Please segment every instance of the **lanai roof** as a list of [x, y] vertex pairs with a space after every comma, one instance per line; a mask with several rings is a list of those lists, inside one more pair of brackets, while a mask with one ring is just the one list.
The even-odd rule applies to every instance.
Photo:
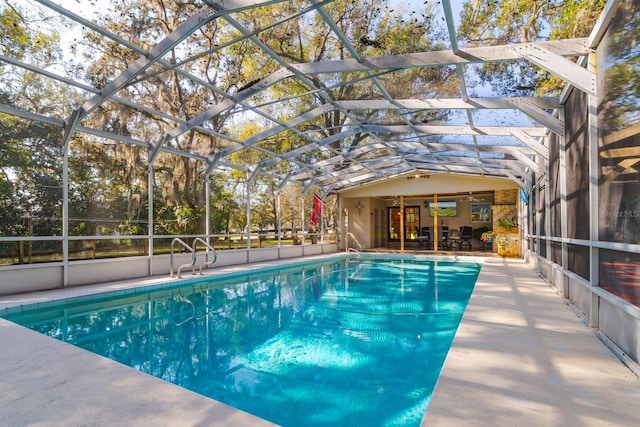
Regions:
[[[409, 173], [446, 173], [510, 179], [528, 189], [531, 171], [537, 171], [539, 159], [549, 157], [542, 137], [549, 132], [564, 135], [564, 124], [559, 112], [562, 96], [521, 96], [522, 90], [513, 90], [514, 96], [499, 95], [487, 86], [476, 86], [473, 66], [491, 62], [526, 60], [528, 66], [541, 68], [567, 83], [564, 88], [574, 87], [595, 95], [595, 75], [584, 67], [592, 43], [586, 38], [495, 46], [468, 47], [457, 40], [457, 2], [446, 0], [437, 3], [435, 11], [444, 31], [431, 51], [387, 52], [380, 48], [374, 57], [370, 47], [379, 43], [375, 35], [358, 37], [331, 17], [328, 7], [333, 1], [290, 2], [287, 14], [271, 14], [258, 25], [245, 18], [254, 7], [272, 7], [282, 0], [208, 0], [194, 2], [193, 13], [169, 33], [158, 35], [155, 45], [134, 42], [129, 35], [116, 33], [100, 19], [88, 17], [90, 11], [101, 13], [95, 1], [64, 1], [65, 8], [49, 0], [36, 0], [46, 15], [59, 14], [71, 29], [76, 24], [138, 58], [128, 66], [104, 74], [113, 76], [98, 88], [56, 69], [44, 69], [15, 58], [0, 56], [1, 62], [45, 74], [58, 84], [74, 87], [80, 92], [82, 101], [59, 114], [45, 115], [0, 104], [2, 112], [63, 127], [63, 143], [65, 148], [75, 131], [148, 149], [150, 163], [163, 151], [204, 161], [207, 173], [217, 169], [234, 168], [246, 171], [249, 176], [268, 175], [283, 183], [292, 182], [321, 189], [325, 194]], [[299, 63], [269, 47], [264, 37], [289, 37], [294, 19], [312, 19], [322, 24], [324, 34], [343, 56], [315, 62]], [[209, 79], [200, 65], [210, 55], [229, 55], [247, 44], [265, 67], [242, 87], [225, 88]], [[169, 84], [177, 78], [192, 91], [211, 94], [196, 116], [179, 116], [143, 101], [144, 81], [160, 78]], [[106, 105], [115, 112], [126, 109], [140, 114], [122, 114], [133, 121], [146, 117], [160, 118], [164, 127], [155, 135], [137, 134], [132, 122], [127, 132], [89, 126], [85, 121], [98, 109]], [[198, 51], [191, 43], [191, 36], [221, 21], [231, 26], [235, 35], [225, 45], [201, 46]], [[244, 137], [211, 124], [223, 118], [234, 126], [256, 122], [256, 131]], [[411, 19], [423, 2], [389, 2], [389, 6], [398, 8], [397, 19]], [[206, 147], [188, 148], [180, 141], [194, 133], [216, 142]], [[417, 69], [425, 72], [416, 74], [419, 84], [399, 87], [395, 84]], [[250, 152], [253, 162], [238, 164], [234, 153]], [[429, 81], [434, 75], [449, 79], [446, 91], [442, 92], [443, 82]], [[320, 35], [298, 34], [303, 39]], [[301, 111], [293, 106], [310, 106]]]

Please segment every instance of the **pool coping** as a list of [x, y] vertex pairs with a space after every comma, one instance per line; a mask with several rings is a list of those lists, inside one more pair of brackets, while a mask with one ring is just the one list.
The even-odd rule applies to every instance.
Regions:
[[[423, 422], [423, 426], [502, 425], [536, 426], [543, 425], [572, 425], [572, 421], [580, 419], [579, 425], [604, 425], [629, 426], [640, 417], [640, 381], [596, 336], [564, 302], [559, 295], [521, 260], [471, 257], [484, 264]], [[0, 318], [0, 360], [0, 425], [24, 425], [167, 426], [171, 425], [198, 426], [272, 425], [271, 423], [102, 357], [39, 334]], [[165, 276], [133, 281], [124, 281], [49, 291], [0, 297], [0, 308], [139, 286], [152, 286], [167, 280]], [[335, 256], [321, 255], [297, 259], [222, 268], [217, 274], [239, 272], [300, 262], [313, 262]]]

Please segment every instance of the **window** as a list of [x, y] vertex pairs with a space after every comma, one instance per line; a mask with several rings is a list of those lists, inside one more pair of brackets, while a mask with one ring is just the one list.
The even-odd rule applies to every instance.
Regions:
[[491, 222], [491, 203], [473, 203], [469, 206], [471, 206], [471, 222]]

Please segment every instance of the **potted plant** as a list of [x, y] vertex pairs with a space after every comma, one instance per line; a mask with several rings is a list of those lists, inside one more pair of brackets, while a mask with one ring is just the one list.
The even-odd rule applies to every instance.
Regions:
[[518, 225], [517, 220], [512, 218], [505, 217], [498, 219], [497, 223], [496, 223], [499, 233], [509, 233], [507, 232], [518, 233]]
[[482, 233], [480, 237], [480, 240], [485, 243], [492, 243], [497, 233], [494, 231], [490, 230]]

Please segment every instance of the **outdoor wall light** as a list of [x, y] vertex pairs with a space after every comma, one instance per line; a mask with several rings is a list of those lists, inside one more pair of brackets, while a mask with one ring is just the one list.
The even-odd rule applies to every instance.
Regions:
[[359, 216], [360, 215], [363, 207], [364, 207], [364, 204], [360, 201], [358, 201], [355, 206], [355, 207], [358, 211]]

